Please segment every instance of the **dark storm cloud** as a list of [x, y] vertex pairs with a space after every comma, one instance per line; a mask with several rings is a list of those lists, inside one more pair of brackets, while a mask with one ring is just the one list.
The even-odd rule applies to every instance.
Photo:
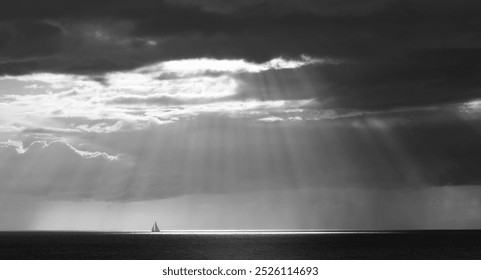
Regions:
[[349, 62], [306, 66], [299, 69], [292, 69], [272, 70], [259, 73], [242, 73], [236, 76], [242, 82], [239, 90], [241, 95], [251, 98], [256, 97], [264, 100], [317, 98], [320, 106], [325, 109], [349, 109], [382, 110], [400, 107], [439, 105], [473, 100], [481, 97], [481, 85], [479, 81], [481, 74], [481, 49], [441, 49], [437, 50], [420, 51], [394, 59], [387, 58], [382, 61], [371, 60], [367, 62]]
[[[155, 1], [151, 0], [131, 1], [43, 1], [21, 0], [0, 3], [0, 74], [16, 75], [42, 71], [65, 73], [78, 73], [99, 76], [108, 71], [130, 69], [155, 62], [176, 59], [202, 57], [225, 58], [242, 58], [250, 61], [263, 62], [279, 56], [296, 58], [302, 55], [333, 59], [340, 63], [307, 68], [305, 80], [311, 81], [313, 89], [299, 94], [318, 97], [325, 108], [384, 108], [445, 103], [469, 100], [479, 97], [479, 81], [481, 54], [481, 21], [479, 15], [481, 8], [477, 1], [426, 1], [349, 1], [262, 1], [252, 0], [229, 3], [213, 0], [191, 1]], [[253, 94], [256, 90], [252, 84], [240, 90]], [[295, 84], [280, 81], [285, 89], [296, 88]], [[245, 80], [260, 81], [263, 77], [253, 75]], [[289, 71], [274, 73], [288, 78]]]
[[59, 38], [61, 35], [61, 31], [59, 28], [45, 22], [37, 21], [26, 21], [16, 21], [8, 24], [4, 23], [0, 23], [0, 36], [2, 39], [0, 42], [0, 49], [3, 55], [12, 59], [31, 56], [32, 57], [53, 54], [59, 49], [58, 43]]
[[368, 63], [358, 63], [334, 65], [328, 65], [319, 69], [319, 76], [323, 78], [325, 90], [319, 93], [319, 97], [325, 108], [359, 108], [378, 109], [395, 107], [435, 105], [472, 100], [480, 97], [480, 88], [479, 78], [481, 74], [481, 49], [441, 49], [415, 52], [400, 58]]

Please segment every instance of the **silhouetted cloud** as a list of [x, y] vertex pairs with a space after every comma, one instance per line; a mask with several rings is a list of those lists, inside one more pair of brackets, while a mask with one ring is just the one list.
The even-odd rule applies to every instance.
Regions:
[[[40, 72], [84, 74], [102, 82], [106, 72], [132, 69], [161, 61], [207, 57], [217, 59], [232, 58], [258, 62], [265, 62], [277, 57], [298, 58], [303, 55], [336, 61], [336, 64], [325, 64], [306, 68], [305, 72], [314, 89], [308, 95], [315, 95], [323, 104], [323, 108], [354, 108], [373, 109], [425, 105], [466, 101], [479, 98], [479, 60], [481, 56], [480, 22], [478, 18], [481, 7], [474, 0], [450, 1], [371, 0], [360, 3], [351, 0], [325, 1], [240, 1], [229, 3], [214, 0], [196, 1], [155, 1], [149, 0], [133, 1], [45, 1], [22, 0], [0, 4], [0, 75], [18, 75]], [[283, 89], [295, 98], [295, 83], [287, 82]], [[283, 79], [292, 75], [288, 70], [274, 73]], [[255, 83], [263, 73], [254, 74], [248, 79]]]

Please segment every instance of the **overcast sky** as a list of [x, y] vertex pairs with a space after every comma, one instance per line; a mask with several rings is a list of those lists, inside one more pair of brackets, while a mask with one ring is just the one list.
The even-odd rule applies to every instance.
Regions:
[[162, 229], [326, 229], [481, 228], [481, 6], [476, 0], [364, 0], [251, 0], [235, 1], [213, 0], [81, 0], [20, 0], [0, 2], [0, 229], [148, 230], [155, 219]]

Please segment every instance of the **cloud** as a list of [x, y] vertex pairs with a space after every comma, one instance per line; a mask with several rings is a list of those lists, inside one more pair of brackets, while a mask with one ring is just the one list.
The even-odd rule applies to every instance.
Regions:
[[269, 122], [281, 122], [286, 121], [283, 118], [272, 116], [268, 117], [267, 117], [259, 119], [259, 121], [271, 123]]
[[319, 67], [318, 72], [323, 82], [322, 92], [318, 92], [319, 99], [325, 108], [381, 109], [412, 106], [424, 106], [463, 102], [478, 98], [480, 86], [476, 80], [480, 73], [474, 66], [474, 62], [481, 53], [478, 49], [464, 50], [433, 50], [410, 54], [398, 59], [386, 59], [382, 62], [376, 63], [349, 63], [337, 65], [324, 65]]
[[139, 72], [154, 72], [156, 68], [162, 71], [162, 73], [174, 73], [181, 76], [186, 75], [209, 73], [240, 73], [244, 72], [255, 73], [271, 70], [286, 69], [296, 69], [307, 65], [314, 64], [324, 63], [324, 60], [313, 58], [306, 56], [301, 56], [300, 60], [277, 58], [272, 59], [264, 63], [254, 63], [243, 60], [233, 60], [221, 59], [221, 60], [209, 58], [189, 59], [169, 61], [154, 65], [138, 69]]
[[85, 124], [78, 125], [74, 128], [77, 130], [88, 133], [107, 133], [122, 132], [140, 130], [145, 130], [157, 126], [170, 124], [177, 120], [174, 117], [169, 120], [161, 120], [157, 118], [153, 117], [149, 117], [143, 120], [120, 120], [112, 124], [108, 124], [103, 122], [97, 123], [93, 125], [83, 125]]
[[23, 154], [27, 151], [30, 146], [26, 148], [23, 147], [23, 143], [21, 141], [15, 140], [10, 140], [10, 139], [5, 142], [0, 142], [0, 147], [2, 148], [6, 148], [11, 147], [15, 149], [19, 154]]
[[16, 125], [6, 124], [2, 125], [0, 125], [0, 133], [7, 133], [16, 132], [20, 132], [22, 128]]
[[76, 129], [69, 128], [53, 127], [23, 127], [20, 132], [30, 134], [51, 134], [55, 135], [72, 134], [79, 133], [80, 131]]
[[0, 159], [2, 183], [0, 187], [0, 192], [4, 194], [38, 196], [43, 198], [56, 199], [62, 198], [70, 200], [97, 199], [111, 199], [115, 196], [109, 191], [118, 190], [122, 187], [125, 169], [129, 166], [128, 162], [124, 162], [118, 155], [114, 156], [105, 152], [91, 151], [74, 147], [70, 144], [62, 141], [53, 141], [37, 140], [27, 144], [26, 140], [9, 140], [0, 143]]
[[[0, 36], [2, 36], [2, 42], [0, 45], [0, 53], [3, 57], [7, 57], [12, 62], [19, 60], [43, 56], [54, 55], [59, 49], [60, 38], [62, 34], [62, 30], [54, 25], [44, 21], [28, 20], [19, 20], [7, 23], [5, 22], [0, 22]], [[9, 62], [5, 60], [2, 62]]]
[[93, 152], [80, 150], [67, 143], [60, 141], [52, 141], [47, 143], [46, 141], [35, 141], [31, 143], [26, 147], [24, 147], [23, 142], [18, 140], [12, 140], [10, 139], [4, 142], [0, 142], [0, 148], [14, 148], [18, 154], [23, 154], [27, 153], [31, 149], [42, 149], [47, 148], [51, 145], [63, 145], [70, 149], [78, 155], [86, 159], [101, 158], [105, 159], [109, 161], [119, 160], [120, 155], [110, 155], [104, 152], [95, 151]]
[[[34, 73], [70, 73], [106, 84], [109, 73], [128, 71], [152, 65], [164, 65], [158, 69], [158, 80], [173, 80], [203, 73], [203, 77], [218, 78], [227, 72], [243, 71], [241, 90], [249, 96], [260, 92], [259, 99], [275, 95], [274, 75], [280, 84], [280, 95], [300, 99], [314, 96], [322, 101], [324, 108], [334, 109], [345, 108], [370, 110], [409, 106], [425, 106], [443, 103], [467, 102], [480, 97], [479, 70], [476, 63], [480, 58], [481, 41], [479, 37], [480, 24], [477, 19], [480, 7], [474, 0], [448, 1], [375, 0], [359, 2], [351, 0], [340, 0], [335, 3], [307, 0], [292, 2], [277, 0], [261, 1], [253, 0], [230, 3], [215, 0], [191, 1], [153, 1], [145, 0], [134, 3], [127, 1], [107, 1], [100, 5], [93, 1], [85, 1], [81, 4], [74, 0], [39, 4], [30, 0], [23, 0], [16, 3], [1, 6], [0, 32], [5, 39], [0, 45], [0, 75], [26, 75]], [[124, 89], [152, 90], [139, 84], [123, 84]], [[304, 55], [323, 62], [307, 67], [312, 61], [295, 59]], [[263, 80], [267, 81], [266, 90], [257, 90]], [[25, 13], [24, 6], [32, 7], [30, 12]], [[299, 72], [305, 77], [296, 82]], [[300, 64], [306, 69], [298, 72]], [[170, 72], [169, 67], [177, 69]]]
[[110, 155], [104, 152], [94, 151], [96, 152], [85, 151], [79, 150], [69, 144], [65, 144], [76, 153], [84, 158], [89, 159], [94, 158], [101, 157], [107, 160], [111, 161], [115, 160], [119, 160], [120, 156], [121, 155]]
[[[149, 128], [153, 125], [164, 125], [205, 114], [221, 114], [233, 117], [242, 117], [254, 115], [258, 118], [276, 111], [301, 109], [308, 101], [305, 97], [315, 98], [311, 95], [301, 93], [295, 98], [287, 98], [281, 95], [265, 101], [261, 94], [246, 94], [245, 86], [247, 82], [238, 75], [256, 75], [273, 71], [292, 70], [329, 62], [309, 57], [302, 57], [298, 60], [278, 58], [262, 63], [255, 63], [242, 60], [232, 60], [198, 59], [160, 62], [128, 71], [106, 73], [102, 76], [93, 76], [68, 74], [38, 73], [0, 78], [0, 84], [6, 87], [29, 88], [37, 88], [35, 92], [17, 92], [13, 94], [6, 91], [2, 97], [7, 102], [0, 102], [0, 107], [9, 123], [15, 122], [21, 127], [20, 131], [26, 134], [46, 134], [59, 135], [93, 133], [108, 133]], [[256, 88], [251, 88], [250, 93], [254, 92]], [[171, 78], [165, 80], [165, 74]], [[102, 82], [96, 81], [102, 77]]]

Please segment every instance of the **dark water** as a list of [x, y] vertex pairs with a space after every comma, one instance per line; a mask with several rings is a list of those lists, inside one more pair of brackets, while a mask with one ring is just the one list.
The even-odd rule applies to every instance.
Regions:
[[0, 259], [481, 259], [481, 231], [409, 231], [405, 232], [387, 232], [305, 233], [291, 234], [283, 233], [215, 234], [211, 233], [191, 234], [112, 233], [102, 232], [0, 232]]

